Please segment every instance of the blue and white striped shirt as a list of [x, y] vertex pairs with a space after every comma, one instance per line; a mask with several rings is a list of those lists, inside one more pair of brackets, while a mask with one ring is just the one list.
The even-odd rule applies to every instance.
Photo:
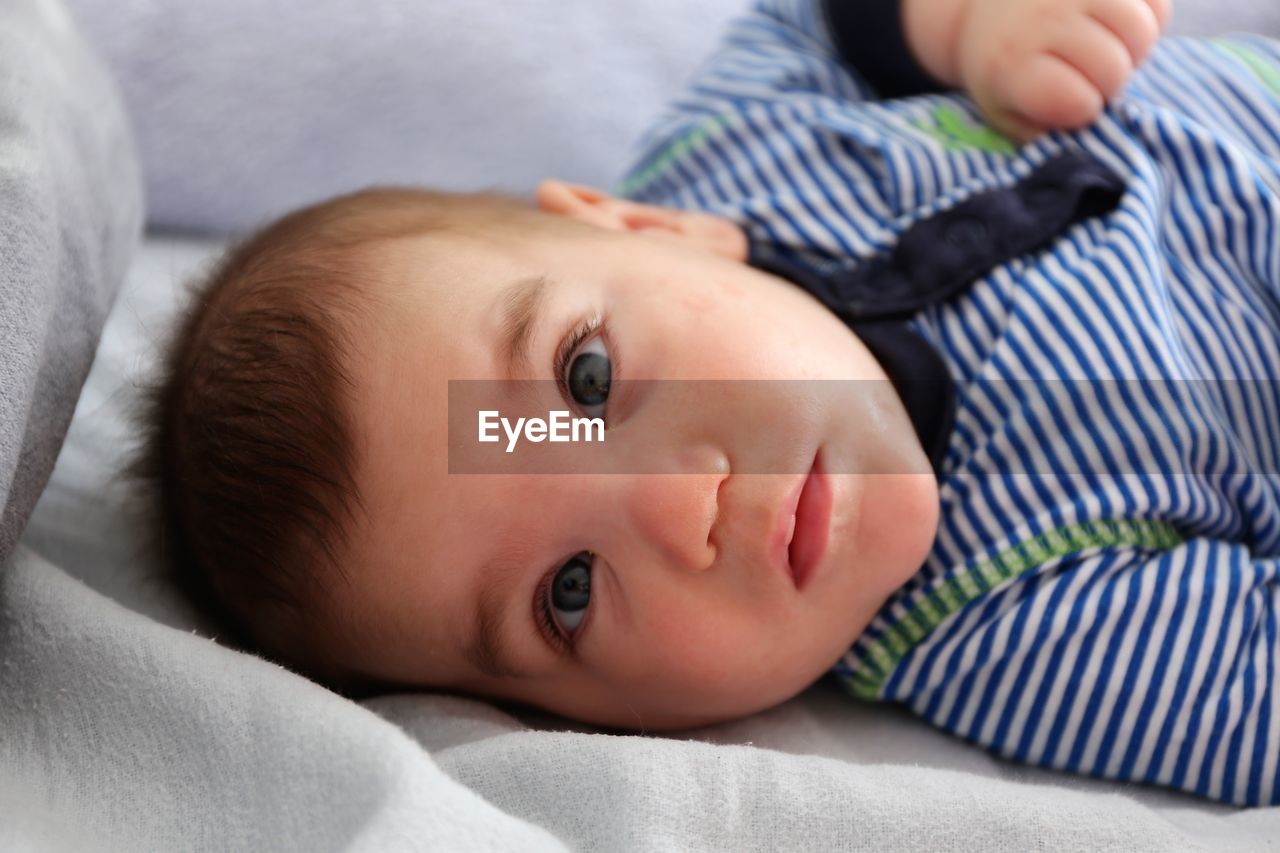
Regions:
[[879, 102], [865, 81], [839, 59], [819, 6], [811, 0], [765, 0], [737, 24], [685, 94], [655, 127], [620, 191], [640, 201], [718, 212], [742, 224], [751, 239], [819, 268], [856, 266], [891, 250], [906, 229], [981, 192], [1016, 184], [1057, 153], [1080, 151], [1122, 176], [1128, 187], [1115, 211], [1071, 226], [1042, 251], [1001, 264], [958, 295], [912, 314], [909, 326], [941, 354], [956, 385], [956, 418], [940, 473], [942, 523], [922, 569], [890, 599], [833, 673], [856, 696], [903, 703], [934, 724], [1011, 759], [1103, 777], [1163, 784], [1236, 804], [1280, 804], [1280, 207], [1280, 44], [1257, 37], [1164, 41], [1105, 115], [1086, 131], [1050, 134], [1018, 150], [987, 129], [969, 100], [953, 93]]

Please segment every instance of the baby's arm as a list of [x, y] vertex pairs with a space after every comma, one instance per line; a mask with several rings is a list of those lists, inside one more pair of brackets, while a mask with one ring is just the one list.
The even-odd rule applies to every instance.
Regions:
[[1167, 550], [1114, 549], [1044, 567], [1034, 583], [1018, 583], [961, 616], [949, 636], [912, 678], [926, 691], [910, 697], [911, 705], [938, 725], [1014, 760], [1117, 780], [1154, 783], [1241, 805], [1280, 805], [1280, 560], [1254, 557], [1244, 545], [1197, 538]]
[[1046, 130], [1076, 128], [1089, 124], [1121, 89], [1159, 37], [1170, 16], [1172, 0], [901, 0], [906, 37], [919, 64], [935, 78], [949, 85], [966, 89], [998, 129], [1014, 138], [1026, 140]]

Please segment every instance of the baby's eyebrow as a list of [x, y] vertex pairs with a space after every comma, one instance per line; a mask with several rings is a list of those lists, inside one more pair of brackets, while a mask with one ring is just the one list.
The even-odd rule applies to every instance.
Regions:
[[471, 640], [464, 647], [464, 653], [468, 661], [482, 673], [496, 679], [526, 678], [529, 674], [509, 664], [512, 658], [503, 641], [506, 610], [505, 604], [511, 577], [520, 567], [514, 562], [496, 561], [483, 567], [480, 574], [481, 584], [473, 614]]
[[546, 305], [549, 280], [544, 276], [536, 276], [517, 281], [500, 294], [498, 300], [501, 304], [502, 322], [501, 350], [508, 376], [513, 379], [516, 374], [526, 375], [530, 372], [529, 353], [529, 344], [541, 312]]

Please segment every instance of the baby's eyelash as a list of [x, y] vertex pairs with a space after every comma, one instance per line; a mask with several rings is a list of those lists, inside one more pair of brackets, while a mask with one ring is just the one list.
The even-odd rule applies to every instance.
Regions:
[[582, 344], [604, 327], [604, 321], [601, 316], [597, 315], [581, 321], [565, 336], [557, 350], [554, 360], [554, 377], [563, 399], [570, 399], [565, 377], [569, 361]]
[[551, 610], [550, 597], [551, 585], [560, 567], [556, 567], [544, 575], [538, 586], [535, 596], [535, 617], [541, 632], [552, 645], [556, 652], [562, 654], [572, 651], [572, 640], [563, 636]]

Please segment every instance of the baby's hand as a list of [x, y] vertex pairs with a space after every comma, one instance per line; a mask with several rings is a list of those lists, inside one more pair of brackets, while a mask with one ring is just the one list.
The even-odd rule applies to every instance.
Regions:
[[[1118, 94], [1159, 37], [1170, 16], [1172, 0], [960, 0], [950, 41], [951, 55], [934, 60], [934, 75], [965, 88], [1000, 131], [1023, 142], [1047, 130], [1085, 127], [1099, 115], [1108, 100]], [[950, 2], [920, 0], [917, 14], [926, 7], [945, 8]]]

